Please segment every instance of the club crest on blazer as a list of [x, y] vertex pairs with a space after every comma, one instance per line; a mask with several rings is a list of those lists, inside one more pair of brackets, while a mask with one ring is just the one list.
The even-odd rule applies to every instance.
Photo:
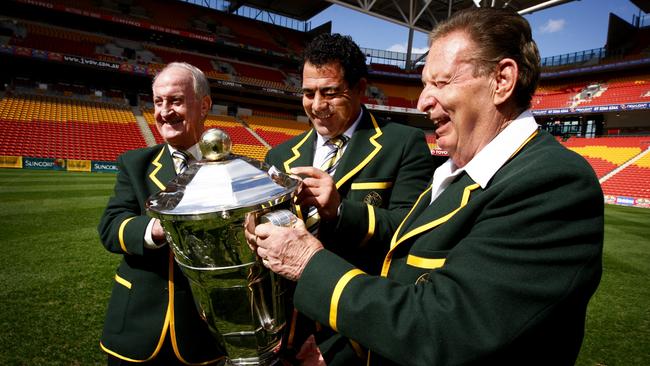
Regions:
[[369, 205], [376, 207], [380, 207], [383, 201], [381, 196], [378, 192], [374, 191], [372, 191], [365, 196], [363, 202]]

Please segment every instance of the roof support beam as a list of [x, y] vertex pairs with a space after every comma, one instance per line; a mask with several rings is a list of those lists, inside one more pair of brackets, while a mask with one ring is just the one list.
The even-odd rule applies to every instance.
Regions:
[[519, 11], [517, 12], [521, 15], [529, 14], [535, 11], [542, 10], [550, 7], [559, 5], [573, 1], [574, 0], [551, 0], [544, 2]]

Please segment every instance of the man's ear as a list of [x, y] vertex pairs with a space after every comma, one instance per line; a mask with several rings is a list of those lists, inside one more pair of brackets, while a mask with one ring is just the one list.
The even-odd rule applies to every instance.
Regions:
[[205, 95], [207, 96], [204, 96], [201, 102], [201, 114], [203, 117], [207, 117], [212, 105], [212, 101], [210, 96], [209, 95]]
[[498, 62], [495, 77], [495, 91], [493, 96], [495, 105], [500, 105], [507, 101], [513, 95], [518, 79], [518, 64], [512, 59], [506, 58]]

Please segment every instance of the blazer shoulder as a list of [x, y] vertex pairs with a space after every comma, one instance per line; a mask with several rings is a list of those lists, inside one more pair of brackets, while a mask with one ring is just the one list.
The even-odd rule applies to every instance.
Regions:
[[165, 146], [165, 144], [158, 144], [154, 146], [136, 149], [126, 151], [119, 156], [118, 159], [126, 164], [151, 161]]
[[584, 157], [566, 147], [560, 143], [546, 131], [539, 131], [537, 138], [533, 139], [519, 154], [512, 159], [511, 165], [516, 168], [519, 172], [518, 174], [529, 174], [535, 176], [542, 174], [546, 176], [571, 175], [576, 177], [579, 176], [592, 180], [597, 180], [594, 170]]

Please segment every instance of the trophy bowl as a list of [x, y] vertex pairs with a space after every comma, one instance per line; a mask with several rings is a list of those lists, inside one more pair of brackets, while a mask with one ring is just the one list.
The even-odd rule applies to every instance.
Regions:
[[288, 307], [289, 289], [288, 282], [262, 265], [261, 260], [246, 242], [243, 227], [269, 221], [277, 225], [290, 225], [295, 218], [293, 200], [299, 181], [262, 162], [230, 153], [231, 142], [227, 134], [215, 128], [204, 132], [199, 143], [204, 159], [190, 165], [186, 171], [171, 180], [165, 189], [151, 196], [146, 203], [147, 214], [160, 220], [179, 266], [189, 281], [193, 297], [199, 313], [206, 322], [216, 340], [216, 347], [220, 347], [226, 356], [224, 365], [272, 365], [278, 362], [278, 351], [286, 323], [285, 311]]

